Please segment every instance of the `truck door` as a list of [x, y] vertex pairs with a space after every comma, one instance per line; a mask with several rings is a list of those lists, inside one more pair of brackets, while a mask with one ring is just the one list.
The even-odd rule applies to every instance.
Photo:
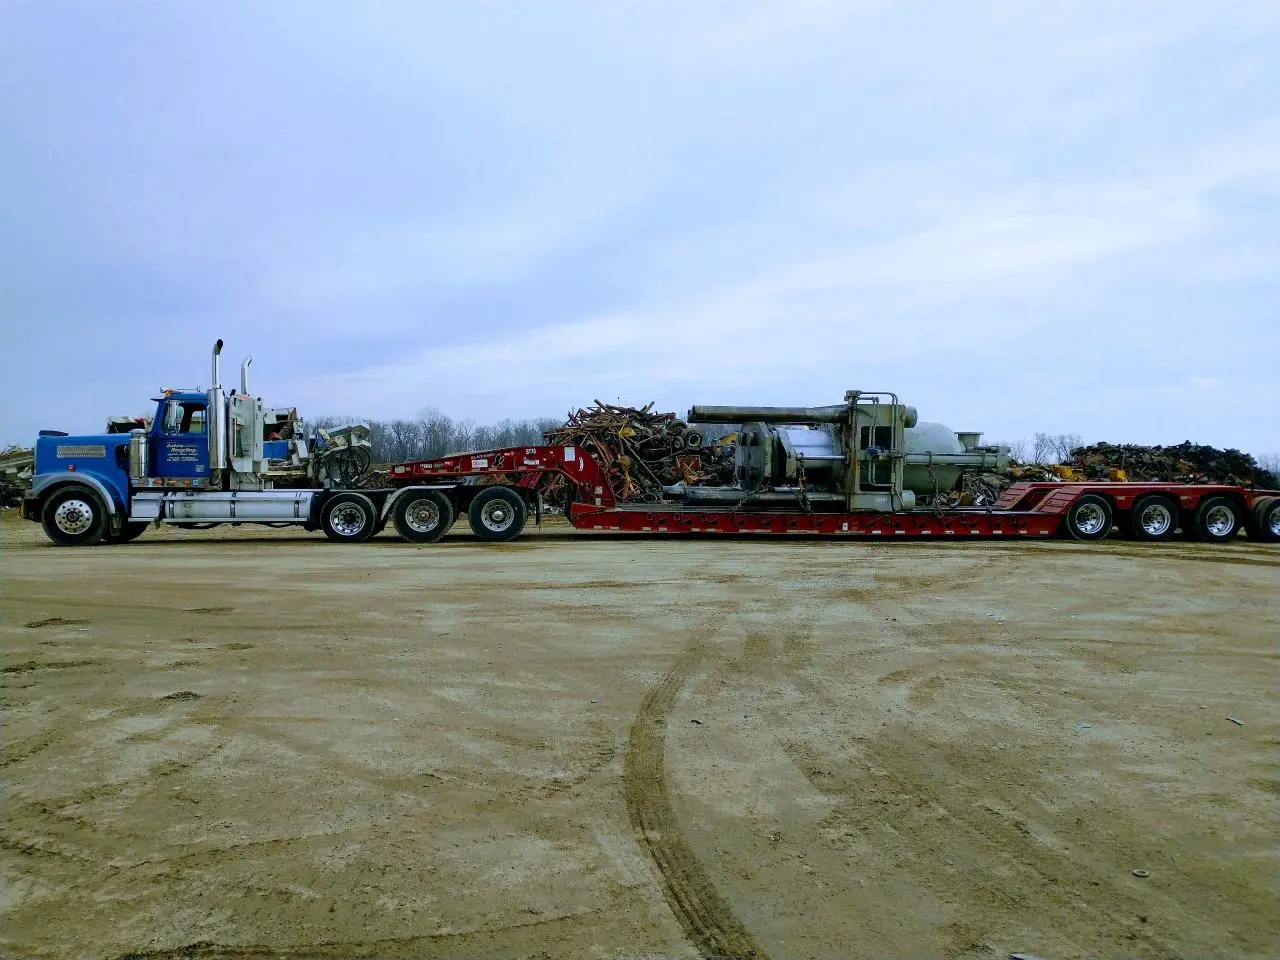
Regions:
[[153, 433], [153, 475], [161, 478], [207, 480], [210, 474], [209, 452], [207, 438], [207, 403], [201, 400], [171, 398], [165, 402], [163, 418], [158, 418]]

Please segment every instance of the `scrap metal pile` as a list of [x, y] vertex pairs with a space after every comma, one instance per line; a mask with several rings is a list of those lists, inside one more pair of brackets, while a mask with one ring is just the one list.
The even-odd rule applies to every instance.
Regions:
[[[654, 413], [652, 402], [642, 408], [612, 405], [596, 400], [595, 405], [570, 414], [566, 423], [543, 434], [547, 444], [573, 446], [587, 450], [603, 468], [617, 502], [660, 502], [663, 486], [683, 482], [687, 484], [732, 484], [734, 475], [734, 434], [711, 442], [704, 430], [691, 427], [673, 413]], [[565, 492], [562, 477], [541, 491], [552, 505], [563, 504]]]
[[1123, 471], [1126, 479], [1133, 481], [1164, 481], [1222, 483], [1273, 489], [1279, 480], [1267, 470], [1259, 466], [1253, 456], [1234, 449], [1224, 450], [1188, 442], [1173, 446], [1112, 445], [1104, 442], [1073, 450], [1072, 468], [1086, 479], [1107, 479], [1116, 471]]
[[14, 446], [0, 451], [0, 507], [16, 506], [21, 503], [24, 491], [30, 486], [34, 470], [34, 449]]

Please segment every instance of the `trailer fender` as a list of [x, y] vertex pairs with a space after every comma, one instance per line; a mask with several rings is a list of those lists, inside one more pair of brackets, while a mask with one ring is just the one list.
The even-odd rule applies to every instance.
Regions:
[[114, 517], [117, 512], [116, 500], [108, 488], [101, 480], [89, 473], [63, 472], [43, 474], [34, 479], [30, 492], [33, 497], [38, 497], [41, 502], [53, 491], [69, 484], [83, 485], [91, 488], [100, 496], [109, 515]]

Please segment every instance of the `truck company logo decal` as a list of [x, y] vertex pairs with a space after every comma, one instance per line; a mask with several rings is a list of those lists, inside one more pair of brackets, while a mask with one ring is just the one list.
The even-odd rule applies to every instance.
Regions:
[[59, 445], [56, 449], [56, 455], [58, 459], [77, 458], [104, 458], [106, 454], [105, 445]]
[[197, 463], [200, 457], [200, 446], [192, 444], [170, 444], [165, 455], [166, 461], [170, 463]]

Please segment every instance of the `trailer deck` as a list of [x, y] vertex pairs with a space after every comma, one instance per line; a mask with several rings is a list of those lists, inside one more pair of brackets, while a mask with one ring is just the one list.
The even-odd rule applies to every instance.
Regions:
[[[392, 466], [390, 482], [401, 487], [452, 480], [466, 485], [506, 486], [534, 498], [550, 475], [565, 477], [573, 493], [564, 515], [576, 529], [633, 533], [679, 534], [811, 535], [841, 537], [1050, 537], [1064, 533], [1076, 539], [1091, 540], [1107, 537], [1115, 525], [1140, 540], [1170, 539], [1180, 527], [1200, 541], [1225, 542], [1246, 528], [1251, 538], [1269, 542], [1280, 540], [1280, 491], [1263, 491], [1228, 485], [1108, 481], [1016, 482], [990, 507], [844, 512], [825, 508], [829, 504], [808, 505], [798, 496], [794, 508], [742, 510], [731, 506], [698, 506], [676, 503], [618, 503], [598, 463], [586, 451], [570, 446], [526, 446], [476, 452]], [[1135, 512], [1150, 512], [1157, 522], [1145, 523]]]

